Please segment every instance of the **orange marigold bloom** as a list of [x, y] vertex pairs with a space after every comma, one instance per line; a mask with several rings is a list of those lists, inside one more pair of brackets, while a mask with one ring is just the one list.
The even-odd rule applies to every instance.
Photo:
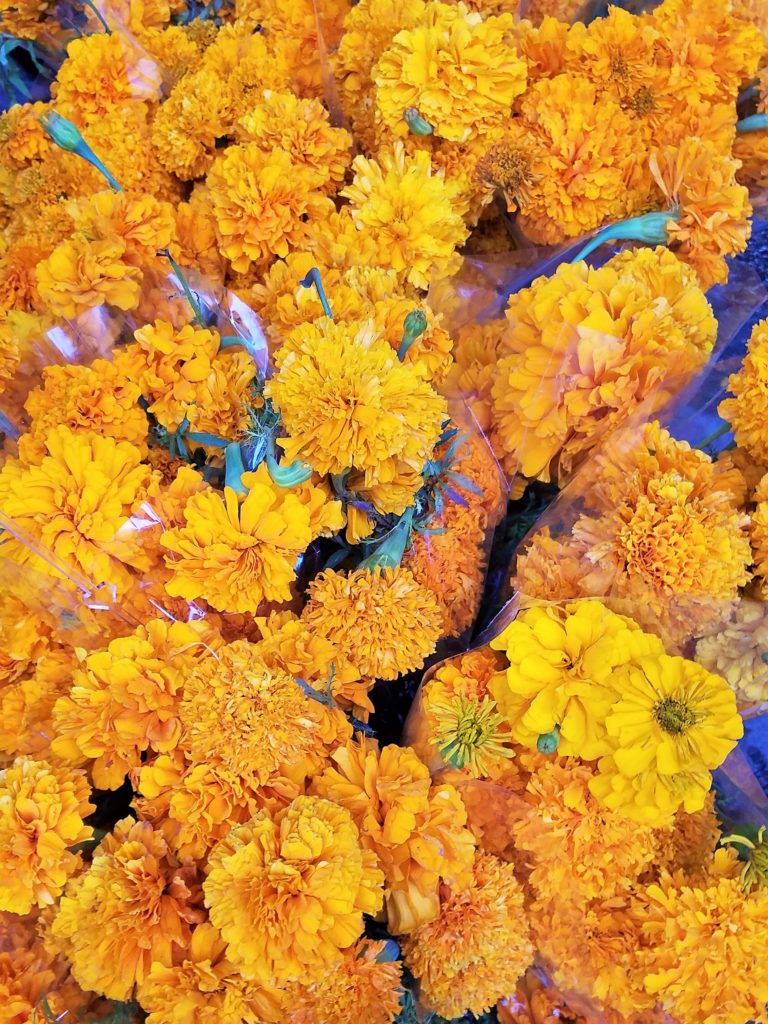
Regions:
[[125, 310], [133, 309], [138, 304], [141, 271], [127, 262], [125, 244], [117, 238], [106, 240], [97, 239], [92, 241], [81, 235], [76, 235], [58, 245], [48, 258], [37, 264], [36, 277], [40, 296], [54, 314], [70, 319], [94, 307], [106, 304]]
[[219, 284], [223, 282], [226, 271], [226, 259], [219, 253], [215, 219], [209, 207], [193, 197], [190, 202], [178, 204], [175, 211], [177, 236], [179, 252], [178, 261], [182, 266], [193, 268], [206, 277]]
[[338, 749], [332, 756], [334, 764], [311, 781], [312, 792], [344, 807], [351, 813], [360, 831], [362, 845], [375, 853], [385, 877], [385, 906], [389, 928], [395, 933], [408, 932], [435, 917], [439, 909], [439, 886], [441, 879], [459, 888], [467, 882], [474, 851], [474, 840], [466, 826], [466, 812], [457, 791], [450, 785], [432, 786], [429, 771], [411, 748], [390, 745], [379, 750], [377, 742], [363, 738]]
[[377, 110], [383, 121], [397, 134], [406, 137], [410, 129], [404, 117], [405, 110], [414, 109], [430, 124], [437, 136], [456, 142], [464, 142], [503, 122], [516, 98], [526, 89], [527, 65], [510, 43], [510, 34], [514, 24], [512, 14], [484, 17], [475, 12], [470, 12], [464, 3], [448, 4], [430, 0], [416, 25], [399, 31], [372, 71], [376, 87]]
[[476, 853], [470, 885], [455, 889], [445, 888], [438, 918], [414, 931], [404, 942], [405, 962], [419, 981], [425, 1003], [441, 1015], [451, 1019], [469, 1012], [481, 1014], [489, 1009], [503, 996], [513, 990], [518, 978], [530, 964], [534, 954], [525, 913], [522, 888], [515, 878], [513, 865], [504, 863], [490, 854]]
[[158, 250], [168, 248], [175, 239], [175, 217], [172, 205], [145, 193], [128, 194], [109, 189], [97, 192], [85, 198], [73, 200], [68, 205], [68, 211], [75, 222], [76, 229], [90, 239], [121, 240], [125, 247], [124, 261], [136, 267], [153, 259]]
[[[383, 490], [403, 469], [419, 474], [437, 442], [448, 411], [444, 400], [420, 376], [412, 364], [401, 363], [392, 349], [368, 321], [343, 324], [324, 319], [313, 325], [303, 325], [292, 332], [287, 345], [277, 353], [278, 371], [264, 389], [280, 412], [288, 436], [278, 440], [288, 460], [303, 459], [320, 473], [342, 473], [348, 469], [363, 471], [367, 487], [379, 483]], [[402, 512], [410, 500], [397, 509], [381, 510]]]
[[175, 174], [184, 182], [204, 176], [213, 164], [216, 153], [216, 140], [226, 133], [232, 124], [234, 100], [228, 83], [207, 69], [203, 68], [185, 76], [174, 87], [169, 97], [159, 108], [153, 120], [151, 132], [152, 144], [158, 159], [167, 170]]
[[161, 540], [168, 553], [166, 563], [173, 575], [166, 588], [171, 596], [193, 600], [202, 597], [220, 611], [254, 612], [264, 600], [282, 603], [289, 601], [298, 557], [322, 530], [313, 527], [312, 512], [298, 492], [275, 485], [263, 464], [253, 473], [243, 474], [243, 484], [249, 489], [242, 501], [232, 488], [225, 488], [223, 496], [212, 490], [194, 494], [184, 508], [185, 525], [166, 531]]
[[346, 130], [331, 126], [329, 113], [318, 99], [302, 99], [289, 92], [275, 92], [266, 89], [260, 98], [239, 121], [239, 136], [242, 141], [256, 144], [266, 152], [279, 149], [289, 154], [294, 165], [307, 167], [315, 173], [317, 180], [315, 187], [321, 187], [333, 194], [343, 181], [351, 159], [352, 138]]
[[352, 218], [358, 229], [371, 235], [377, 244], [379, 256], [375, 261], [379, 265], [392, 267], [415, 287], [427, 287], [431, 268], [436, 264], [446, 271], [456, 265], [455, 248], [465, 240], [468, 231], [453, 201], [453, 192], [445, 180], [443, 171], [433, 171], [429, 153], [420, 150], [408, 156], [402, 142], [397, 141], [391, 151], [382, 152], [377, 162], [358, 155], [353, 162], [354, 180], [341, 194], [350, 200]]
[[507, 325], [506, 321], [500, 320], [479, 324], [474, 322], [461, 327], [456, 335], [453, 350], [453, 362], [444, 380], [439, 383], [439, 390], [449, 399], [460, 399], [468, 405], [473, 418], [483, 433], [488, 433], [492, 422], [492, 404], [491, 395], [499, 346]]
[[327, 639], [343, 651], [362, 675], [382, 679], [394, 679], [401, 674], [421, 667], [426, 657], [432, 653], [441, 634], [442, 614], [433, 593], [417, 581], [407, 568], [377, 568], [373, 570], [359, 569], [347, 575], [328, 570], [317, 576], [309, 585], [309, 601], [302, 615], [303, 620], [312, 631]]
[[32, 421], [28, 430], [19, 440], [20, 457], [28, 464], [40, 464], [46, 453], [45, 442], [52, 428], [62, 423], [75, 433], [94, 434], [132, 443], [141, 451], [146, 450], [147, 418], [138, 403], [140, 395], [139, 387], [125, 378], [116, 365], [104, 360], [96, 360], [89, 366], [70, 364], [46, 367], [43, 371], [42, 385], [30, 392], [24, 406]]
[[718, 413], [731, 424], [737, 445], [745, 449], [754, 460], [761, 463], [768, 461], [768, 435], [765, 418], [768, 413], [768, 319], [759, 322], [753, 327], [747, 346], [747, 351], [739, 370], [728, 378], [728, 390], [733, 397], [722, 401], [718, 407]]
[[283, 994], [242, 978], [225, 956], [226, 944], [213, 926], [206, 922], [198, 925], [192, 933], [190, 944], [181, 962], [168, 965], [154, 962], [139, 989], [138, 997], [141, 1007], [148, 1013], [147, 1024], [205, 1024], [240, 1024], [247, 1020], [256, 1020], [261, 1024], [277, 1024], [284, 1019]]
[[212, 921], [227, 943], [227, 955], [245, 978], [272, 985], [277, 980], [318, 981], [360, 935], [363, 925], [362, 913], [376, 914], [382, 904], [382, 874], [376, 865], [375, 855], [361, 846], [359, 833], [348, 810], [317, 797], [301, 796], [273, 815], [261, 811], [246, 825], [237, 826], [211, 851], [204, 890]]
[[668, 250], [661, 247], [620, 254], [596, 270], [584, 263], [560, 265], [552, 277], [543, 277], [511, 297], [506, 314], [510, 324], [502, 339], [493, 388], [493, 439], [509, 473], [545, 480], [566, 478], [590, 450], [652, 394], [657, 408], [666, 400], [665, 381], [676, 382], [699, 369], [712, 349], [717, 324], [694, 275]]
[[703, 808], [689, 813], [682, 808], [676, 812], [672, 828], [656, 830], [657, 855], [655, 864], [669, 873], [684, 872], [689, 879], [703, 877], [709, 872], [714, 854], [722, 836], [720, 824], [715, 808], [715, 792], [710, 790]]
[[11, 755], [28, 755], [55, 761], [51, 748], [54, 732], [52, 720], [53, 709], [57, 699], [67, 693], [71, 685], [76, 658], [72, 650], [66, 648], [59, 650], [49, 650], [38, 658], [31, 675], [0, 690], [0, 752]]
[[386, 952], [387, 942], [361, 939], [346, 952], [342, 960], [332, 966], [321, 980], [309, 985], [297, 983], [287, 989], [285, 1024], [343, 1024], [364, 1021], [368, 1024], [392, 1024], [400, 1012], [403, 990], [401, 986], [402, 963], [398, 960], [378, 959]]
[[306, 777], [314, 774], [326, 764], [330, 750], [351, 735], [351, 728], [345, 716], [313, 699], [298, 685], [293, 675], [269, 668], [262, 658], [259, 646], [244, 640], [238, 640], [223, 647], [186, 676], [179, 714], [185, 730], [182, 744], [191, 760], [220, 768], [223, 774], [239, 779], [255, 790], [284, 778], [293, 782], [298, 792]]
[[97, 120], [112, 108], [128, 101], [151, 102], [159, 100], [162, 81], [160, 71], [154, 61], [123, 33], [114, 32], [109, 34], [99, 32], [75, 39], [67, 46], [67, 56], [59, 69], [53, 89], [57, 110], [77, 123], [86, 125]]
[[116, 789], [121, 785], [127, 772], [140, 766], [144, 750], [167, 751], [175, 747], [180, 737], [179, 704], [182, 682], [200, 660], [206, 658], [217, 645], [217, 635], [203, 620], [186, 623], [159, 618], [139, 627], [129, 636], [112, 640], [105, 650], [81, 654], [80, 665], [73, 674], [71, 691], [57, 701], [53, 713], [55, 736], [52, 746], [55, 754], [68, 761], [81, 764], [89, 761], [95, 785], [101, 789]]
[[712, 143], [696, 138], [688, 138], [675, 147], [669, 146], [653, 151], [649, 161], [651, 172], [661, 193], [671, 209], [671, 217], [666, 226], [669, 239], [680, 259], [690, 264], [696, 272], [704, 288], [727, 281], [728, 269], [724, 258], [745, 251], [751, 231], [751, 208], [747, 189], [736, 182], [737, 161], [719, 151]]
[[221, 252], [227, 257], [235, 271], [246, 272], [254, 262], [268, 263], [275, 257], [285, 257], [291, 249], [302, 246], [308, 238], [308, 222], [321, 219], [331, 214], [334, 208], [331, 199], [320, 189], [317, 172], [306, 164], [296, 163], [288, 152], [278, 149], [265, 151], [259, 143], [230, 146], [214, 164], [207, 177], [211, 205], [216, 220]]
[[128, 566], [144, 571], [150, 567], [135, 531], [124, 528], [155, 488], [154, 475], [142, 462], [140, 450], [128, 442], [91, 434], [80, 435], [63, 426], [50, 429], [46, 444], [48, 453], [39, 465], [26, 468], [16, 463], [7, 463], [0, 472], [0, 510], [14, 520], [59, 560], [55, 566], [16, 539], [8, 537], [0, 544], [0, 551], [20, 564], [29, 564], [46, 575], [62, 576], [64, 566], [83, 574], [96, 585], [107, 584], [126, 590], [132, 584]]
[[67, 849], [90, 838], [93, 830], [82, 821], [96, 808], [89, 802], [90, 790], [84, 771], [65, 767], [53, 766], [44, 761], [20, 757], [9, 767], [0, 771], [0, 840], [3, 852], [3, 884], [0, 890], [0, 910], [26, 915], [34, 907], [51, 905], [61, 893], [67, 881], [81, 866], [81, 855]]
[[83, 988], [123, 1001], [130, 999], [136, 984], [140, 986], [153, 964], [169, 966], [190, 946], [191, 926], [203, 919], [197, 869], [191, 861], [180, 863], [170, 852], [166, 842], [150, 823], [123, 818], [100, 843], [86, 872], [71, 881], [62, 898], [52, 926], [52, 939], [63, 951], [71, 964], [73, 976]]
[[701, 1024], [730, 1024], [736, 1020], [761, 1019], [768, 996], [768, 966], [762, 953], [768, 917], [768, 889], [761, 887], [746, 892], [738, 876], [740, 864], [729, 850], [720, 850], [715, 855], [709, 878], [693, 885], [678, 876], [663, 876], [658, 885], [649, 886], [642, 899], [641, 920], [644, 939], [639, 955], [646, 989], [674, 1018]]

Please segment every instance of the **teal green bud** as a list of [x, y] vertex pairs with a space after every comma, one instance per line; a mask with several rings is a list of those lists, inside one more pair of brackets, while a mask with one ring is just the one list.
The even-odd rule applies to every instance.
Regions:
[[737, 133], [742, 134], [751, 133], [768, 129], [768, 114], [764, 113], [758, 113], [744, 118], [738, 121], [736, 125], [736, 129]]
[[56, 146], [64, 150], [79, 156], [96, 169], [105, 179], [114, 191], [122, 191], [122, 188], [104, 164], [94, 153], [83, 137], [78, 128], [71, 122], [55, 111], [46, 111], [39, 119], [42, 126]]
[[645, 214], [638, 217], [632, 218], [607, 226], [593, 236], [570, 262], [574, 264], [580, 262], [606, 242], [618, 240], [635, 240], [647, 245], [655, 246], [668, 244], [669, 239], [667, 224], [678, 216], [676, 209]]
[[266, 457], [267, 468], [270, 476], [274, 483], [285, 488], [292, 488], [308, 481], [312, 475], [312, 467], [300, 460], [296, 460], [289, 465], [278, 464], [273, 454], [269, 452]]
[[427, 136], [432, 135], [434, 130], [432, 125], [421, 116], [417, 108], [413, 107], [409, 107], [405, 109], [403, 116], [409, 129], [414, 135], [421, 136]]
[[371, 554], [359, 564], [358, 568], [372, 570], [377, 567], [384, 568], [395, 568], [399, 566], [411, 536], [414, 508], [412, 507], [405, 511], [398, 522], [389, 534]]
[[559, 747], [560, 731], [559, 727], [555, 726], [550, 732], [542, 734], [538, 737], [537, 744], [537, 748], [538, 752], [547, 755], [555, 753]]
[[428, 324], [426, 314], [420, 309], [417, 308], [410, 311], [406, 316], [404, 320], [404, 334], [397, 353], [397, 358], [402, 361], [413, 343], [418, 337], [426, 331]]

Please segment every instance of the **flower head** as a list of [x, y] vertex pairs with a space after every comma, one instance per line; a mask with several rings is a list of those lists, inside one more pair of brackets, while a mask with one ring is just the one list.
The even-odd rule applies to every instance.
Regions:
[[466, 825], [466, 813], [458, 793], [451, 785], [432, 786], [428, 770], [411, 748], [389, 745], [380, 750], [375, 742], [363, 739], [340, 748], [333, 754], [333, 765], [326, 768], [312, 783], [313, 792], [350, 810], [359, 829], [364, 847], [374, 852], [385, 876], [385, 904], [389, 927], [394, 933], [407, 932], [436, 916], [439, 905], [438, 891], [441, 880], [460, 886], [466, 879], [473, 855], [474, 841]]
[[118, 822], [94, 852], [92, 862], [86, 872], [72, 881], [62, 897], [52, 928], [52, 939], [58, 943], [71, 963], [74, 977], [82, 987], [118, 1000], [130, 999], [136, 983], [141, 984], [153, 964], [172, 965], [175, 957], [188, 947], [191, 935], [190, 925], [201, 921], [200, 892], [195, 866], [190, 862], [181, 863], [172, 856], [164, 839], [149, 823], [126, 818]]
[[204, 891], [211, 918], [227, 943], [227, 956], [246, 978], [269, 984], [279, 980], [319, 980], [360, 935], [363, 926], [362, 913], [374, 913], [382, 906], [382, 874], [375, 864], [375, 855], [361, 847], [359, 834], [349, 811], [324, 799], [302, 796], [274, 815], [262, 811], [247, 824], [235, 827], [211, 852]]
[[463, 4], [446, 4], [431, 0], [426, 6], [423, 15], [415, 25], [398, 33], [373, 70], [377, 109], [385, 124], [404, 138], [410, 131], [402, 113], [410, 108], [416, 110], [438, 136], [456, 142], [464, 142], [500, 123], [508, 115], [514, 101], [526, 88], [526, 64], [510, 43], [511, 15], [484, 18]]
[[467, 233], [462, 217], [453, 204], [451, 191], [441, 172], [433, 172], [429, 153], [420, 150], [408, 157], [402, 142], [396, 142], [391, 152], [384, 152], [376, 162], [359, 155], [351, 165], [355, 175], [352, 184], [340, 193], [350, 200], [352, 218], [358, 229], [371, 235], [376, 241], [379, 254], [378, 264], [392, 267], [415, 287], [427, 287], [429, 270], [436, 264], [450, 266], [455, 248], [463, 242]]
[[[753, 601], [743, 598], [729, 619], [712, 627], [697, 640], [694, 659], [710, 672], [724, 677], [735, 693], [738, 706], [745, 710], [768, 701], [768, 665], [765, 655], [768, 650], [768, 611], [763, 602]], [[760, 506], [753, 520], [753, 545], [757, 517]], [[758, 560], [758, 572], [762, 568], [763, 560]]]
[[409, 570], [401, 567], [360, 569], [346, 575], [328, 569], [312, 581], [309, 588], [310, 599], [303, 613], [303, 619], [312, 631], [329, 640], [344, 651], [362, 675], [383, 679], [394, 679], [400, 674], [421, 667], [441, 635], [442, 615], [434, 595], [416, 580]]
[[125, 245], [119, 238], [90, 240], [82, 235], [76, 235], [56, 247], [48, 258], [38, 263], [36, 270], [38, 289], [41, 298], [55, 315], [72, 318], [94, 307], [105, 304], [128, 310], [135, 308], [139, 300], [139, 286], [141, 271], [127, 262]]
[[513, 989], [519, 977], [529, 965], [534, 955], [524, 908], [523, 891], [515, 876], [513, 865], [502, 862], [490, 854], [476, 853], [471, 880], [467, 886], [451, 889], [445, 888], [438, 917], [417, 930], [404, 941], [405, 962], [420, 982], [422, 996], [429, 1007], [451, 1020], [468, 1012], [482, 1014]]
[[768, 409], [768, 320], [762, 320], [753, 327], [747, 346], [747, 351], [739, 370], [728, 378], [728, 390], [733, 397], [725, 399], [718, 407], [718, 413], [731, 424], [737, 445], [746, 449], [753, 459], [759, 462], [768, 462], [768, 436], [765, 425], [765, 414]]
[[84, 772], [67, 767], [52, 766], [46, 762], [22, 757], [0, 772], [0, 840], [3, 852], [3, 885], [0, 894], [0, 910], [26, 915], [34, 907], [51, 905], [61, 893], [67, 881], [81, 866], [81, 856], [67, 849], [91, 837], [92, 831], [82, 820], [96, 808], [89, 801], [90, 789]]

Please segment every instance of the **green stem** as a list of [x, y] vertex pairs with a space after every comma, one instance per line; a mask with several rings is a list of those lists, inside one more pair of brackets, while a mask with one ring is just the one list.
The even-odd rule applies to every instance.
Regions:
[[308, 288], [314, 286], [318, 294], [324, 314], [328, 319], [333, 320], [333, 314], [324, 289], [322, 283], [320, 272], [317, 267], [313, 267], [300, 282], [301, 286]]
[[83, 0], [84, 5], [91, 9], [98, 19], [107, 35], [111, 35], [112, 33], [106, 21], [92, 0]]
[[202, 309], [195, 295], [190, 288], [179, 266], [172, 256], [169, 249], [164, 249], [158, 251], [155, 255], [168, 259], [187, 299], [193, 311], [193, 318], [202, 329], [207, 329], [208, 325], [203, 314]]
[[48, 111], [39, 118], [41, 124], [55, 145], [64, 150], [79, 156], [91, 165], [103, 176], [114, 191], [123, 192], [122, 188], [100, 158], [96, 156], [76, 126], [66, 118], [54, 111]]
[[764, 130], [768, 128], [768, 114], [764, 113], [758, 113], [746, 117], [738, 121], [736, 125], [736, 131], [740, 134], [745, 134]]
[[721, 437], [728, 433], [731, 429], [730, 423], [724, 422], [712, 432], [694, 446], [697, 449], [703, 450]]
[[590, 239], [570, 262], [575, 263], [580, 262], [606, 242], [617, 240], [636, 240], [648, 245], [666, 245], [669, 240], [666, 226], [669, 220], [676, 218], [676, 211], [668, 210], [667, 211], [655, 212], [628, 219], [605, 227]]
[[242, 494], [248, 494], [248, 489], [242, 482], [242, 474], [246, 472], [241, 449], [239, 444], [235, 443], [230, 443], [225, 450], [225, 486], [229, 487], [237, 493]]

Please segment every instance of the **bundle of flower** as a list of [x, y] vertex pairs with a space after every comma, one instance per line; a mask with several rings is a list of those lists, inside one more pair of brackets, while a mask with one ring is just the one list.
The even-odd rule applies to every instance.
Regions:
[[[721, 1024], [763, 1019], [768, 983], [760, 946], [768, 912], [763, 832], [728, 827], [714, 813], [713, 775], [742, 736], [743, 694], [761, 694], [760, 645], [762, 578], [768, 558], [760, 327], [723, 408], [740, 447], [716, 461], [648, 421], [708, 362], [718, 330], [707, 292], [749, 240], [751, 175], [738, 166], [737, 145], [761, 137], [759, 70], [768, 63], [764, 11], [744, 0], [666, 0], [650, 14], [613, 9], [586, 25], [570, 0], [534, 0], [524, 21], [507, 0], [290, 0], [24, 3], [3, 10], [5, 26], [30, 40], [56, 33], [68, 43], [49, 101], [15, 105], [0, 117], [0, 419], [4, 440], [0, 476], [0, 1014], [2, 1024], [109, 1020], [153, 1024], [407, 1024], [485, 1014], [527, 1023], [542, 1013]], [[587, 480], [587, 498], [557, 532], [540, 531], [516, 562], [517, 614], [489, 644], [468, 651], [507, 489]], [[452, 329], [432, 283], [454, 279], [466, 257], [529, 244], [574, 245], [573, 257], [506, 298], [506, 318]], [[585, 260], [606, 241], [646, 242], [593, 267]], [[398, 731], [425, 666], [430, 671], [402, 743]]]

